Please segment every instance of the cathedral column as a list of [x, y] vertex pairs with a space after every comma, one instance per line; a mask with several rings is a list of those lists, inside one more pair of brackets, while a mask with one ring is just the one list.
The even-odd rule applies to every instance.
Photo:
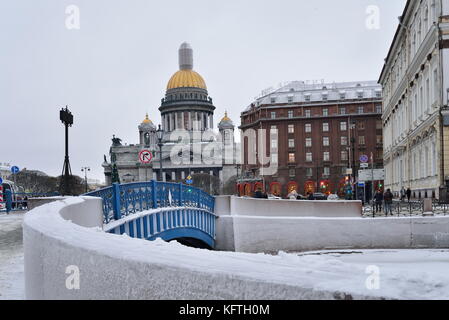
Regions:
[[174, 125], [175, 123], [174, 130], [180, 129], [178, 127], [178, 114], [176, 111], [174, 114]]

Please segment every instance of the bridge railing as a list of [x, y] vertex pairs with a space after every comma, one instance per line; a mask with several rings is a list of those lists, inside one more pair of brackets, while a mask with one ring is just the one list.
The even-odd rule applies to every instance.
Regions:
[[141, 182], [122, 184], [114, 183], [112, 186], [84, 194], [88, 196], [102, 197], [103, 201], [103, 208], [104, 222], [107, 223], [114, 220], [118, 220], [125, 216], [141, 211], [167, 207], [188, 207], [205, 209], [211, 212], [214, 212], [214, 197], [200, 189], [179, 183], [160, 182], [154, 180], [147, 182]]

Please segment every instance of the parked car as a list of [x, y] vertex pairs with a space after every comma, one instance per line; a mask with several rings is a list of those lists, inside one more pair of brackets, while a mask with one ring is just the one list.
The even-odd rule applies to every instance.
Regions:
[[325, 194], [321, 193], [313, 193], [313, 196], [314, 200], [327, 200], [327, 196]]
[[339, 200], [339, 198], [337, 194], [330, 194], [327, 198], [327, 200]]

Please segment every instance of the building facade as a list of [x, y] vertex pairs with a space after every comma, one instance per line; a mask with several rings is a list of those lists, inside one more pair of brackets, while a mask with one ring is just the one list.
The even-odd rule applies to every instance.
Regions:
[[[261, 187], [271, 194], [285, 196], [294, 189], [299, 193], [305, 195], [310, 192], [336, 193], [343, 197], [348, 184], [357, 182], [357, 173], [360, 166], [359, 156], [364, 155], [372, 156], [374, 168], [382, 168], [383, 153], [382, 148], [382, 94], [381, 87], [375, 81], [346, 83], [307, 83], [300, 81], [295, 81], [257, 99], [241, 114], [242, 154], [242, 169], [239, 178], [239, 193], [250, 195], [256, 188]], [[259, 131], [254, 144], [248, 131]], [[270, 165], [261, 165], [268, 162], [260, 154], [268, 155]], [[269, 173], [268, 166], [277, 168]], [[253, 154], [257, 155], [255, 163], [251, 158]], [[353, 175], [349, 175], [348, 169], [352, 169]]]
[[[214, 125], [213, 118], [215, 107], [211, 98], [208, 94], [206, 84], [201, 75], [193, 70], [193, 50], [189, 44], [183, 43], [179, 49], [179, 69], [168, 82], [166, 92], [159, 108], [162, 124], [156, 127], [147, 115], [138, 127], [139, 139], [138, 144], [123, 145], [119, 138], [114, 137], [110, 152], [110, 161], [105, 155], [103, 164], [107, 186], [113, 182], [114, 169], [121, 183], [156, 180], [162, 175], [162, 181], [183, 182], [189, 175], [206, 174], [214, 178], [220, 182], [220, 187], [224, 186], [231, 177], [236, 175], [236, 162], [233, 157], [229, 162], [224, 160], [223, 149], [235, 150], [234, 131], [234, 123], [225, 115], [218, 125], [218, 133], [213, 130]], [[151, 163], [142, 163], [139, 159], [139, 153], [143, 150], [149, 150], [153, 156]], [[158, 130], [163, 131], [159, 142]], [[160, 143], [163, 147], [160, 153]], [[219, 192], [219, 188], [214, 191]]]
[[384, 145], [385, 186], [397, 193], [403, 188], [410, 188], [414, 198], [446, 198], [449, 181], [449, 121], [445, 122], [447, 112], [449, 63], [449, 0], [430, 0], [412, 1], [407, 2], [380, 76], [379, 81], [383, 88], [383, 103], [384, 109], [382, 117], [383, 123]]

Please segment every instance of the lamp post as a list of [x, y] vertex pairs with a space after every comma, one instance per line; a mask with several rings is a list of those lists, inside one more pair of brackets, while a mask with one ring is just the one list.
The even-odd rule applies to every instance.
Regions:
[[66, 105], [66, 109], [62, 108], [60, 111], [60, 121], [64, 124], [65, 128], [65, 157], [62, 174], [61, 179], [61, 190], [63, 195], [69, 195], [73, 193], [69, 185], [70, 185], [71, 169], [69, 161], [68, 130], [73, 124], [73, 114], [69, 110]]
[[162, 150], [163, 142], [162, 144], [163, 133], [163, 129], [162, 131], [161, 126], [159, 123], [158, 128], [158, 129], [156, 132], [158, 141], [158, 145], [160, 153], [159, 160], [160, 164], [159, 181], [163, 182], [162, 175]]
[[87, 174], [87, 171], [90, 171], [90, 167], [83, 167], [82, 166], [81, 171], [84, 172], [85, 176], [85, 191], [87, 194], [88, 190]]

